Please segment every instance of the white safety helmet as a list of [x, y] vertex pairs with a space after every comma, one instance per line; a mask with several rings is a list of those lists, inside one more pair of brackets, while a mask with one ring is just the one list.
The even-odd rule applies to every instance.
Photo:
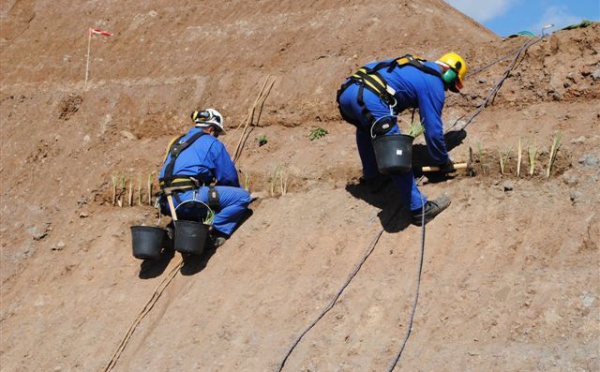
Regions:
[[215, 109], [209, 108], [209, 109], [198, 111], [192, 111], [191, 117], [194, 122], [196, 127], [205, 128], [211, 126], [215, 127], [218, 130], [219, 134], [225, 134], [226, 132], [224, 128], [224, 120], [222, 115]]

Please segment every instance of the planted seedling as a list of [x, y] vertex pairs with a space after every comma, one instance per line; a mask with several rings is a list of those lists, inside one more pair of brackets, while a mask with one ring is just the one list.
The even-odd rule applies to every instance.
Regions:
[[561, 132], [557, 132], [554, 136], [552, 145], [549, 157], [549, 164], [547, 169], [546, 178], [550, 177], [551, 171], [553, 166], [556, 159], [557, 153], [560, 147], [560, 143], [562, 135], [562, 133]]
[[505, 167], [510, 157], [511, 148], [510, 148], [504, 152], [500, 151], [499, 152], [500, 170], [502, 175], [504, 175], [505, 171]]
[[309, 135], [309, 139], [312, 141], [316, 139], [318, 139], [328, 134], [328, 132], [326, 129], [319, 127], [312, 130], [311, 131]]
[[479, 143], [477, 144], [478, 154], [478, 158], [482, 174], [485, 175], [486, 175], [485, 165], [484, 158], [484, 151], [483, 147], [481, 143]]
[[417, 138], [419, 136], [424, 133], [425, 130], [423, 125], [421, 123], [413, 121], [410, 125], [408, 132], [407, 130], [407, 135]]
[[534, 173], [535, 167], [535, 163], [537, 150], [535, 145], [529, 145], [528, 148], [529, 168], [529, 174], [531, 177]]
[[249, 192], [250, 192], [251, 178], [249, 173], [243, 173], [244, 179], [244, 189]]
[[280, 168], [279, 174], [279, 178], [280, 188], [281, 195], [286, 195], [287, 193], [289, 176], [287, 172], [284, 168]]
[[267, 139], [266, 135], [261, 135], [256, 138], [256, 139], [258, 143], [259, 147], [267, 144], [268, 143], [268, 139]]
[[215, 214], [213, 210], [209, 208], [208, 207], [207, 213], [202, 222], [203, 222], [204, 225], [212, 225], [214, 220]]
[[134, 191], [133, 180], [132, 178], [129, 182], [129, 192], [128, 203], [130, 207], [133, 206], [133, 195]]
[[119, 196], [117, 202], [119, 206], [119, 207], [123, 207], [123, 197], [125, 193], [126, 189], [127, 180], [125, 176], [121, 176], [120, 180], [119, 181], [119, 191], [118, 189]]
[[153, 172], [147, 175], [147, 183], [148, 199], [148, 203], [151, 207], [152, 203], [152, 191], [153, 185], [152, 180], [153, 182], [153, 176], [154, 172]]

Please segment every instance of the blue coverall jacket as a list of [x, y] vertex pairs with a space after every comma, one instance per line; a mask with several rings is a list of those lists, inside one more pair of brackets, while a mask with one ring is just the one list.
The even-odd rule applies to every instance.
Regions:
[[[413, 66], [407, 65], [400, 67], [396, 67], [389, 73], [386, 68], [378, 71], [382, 77], [396, 92], [394, 96], [397, 102], [396, 107], [392, 108], [375, 93], [365, 88], [363, 92], [363, 99], [365, 106], [375, 120], [385, 117], [390, 117], [395, 124], [391, 131], [387, 135], [400, 133], [397, 123], [396, 115], [408, 108], [418, 108], [421, 122], [425, 129], [425, 137], [431, 157], [439, 164], [443, 164], [450, 160], [448, 154], [443, 134], [443, 123], [441, 118], [445, 100], [445, 90], [443, 81], [440, 77], [423, 71]], [[339, 98], [340, 109], [346, 118], [351, 120], [357, 126], [356, 137], [359, 153], [363, 167], [363, 174], [365, 178], [371, 178], [379, 175], [375, 156], [371, 141], [370, 131], [372, 122], [363, 115], [362, 108], [358, 102], [359, 82], [355, 82], [347, 87]], [[405, 174], [392, 176], [392, 180], [400, 192], [405, 203], [408, 203], [412, 211], [420, 209], [427, 199], [417, 188], [412, 172]], [[432, 62], [424, 62], [427, 66], [441, 72], [441, 67]], [[378, 62], [373, 62], [365, 66], [373, 68]]]

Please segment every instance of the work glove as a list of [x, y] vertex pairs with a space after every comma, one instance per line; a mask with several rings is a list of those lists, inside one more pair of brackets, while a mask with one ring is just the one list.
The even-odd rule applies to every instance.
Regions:
[[437, 172], [444, 174], [451, 173], [455, 171], [457, 171], [456, 170], [452, 161], [450, 160], [446, 161], [448, 162], [439, 165], [439, 171]]

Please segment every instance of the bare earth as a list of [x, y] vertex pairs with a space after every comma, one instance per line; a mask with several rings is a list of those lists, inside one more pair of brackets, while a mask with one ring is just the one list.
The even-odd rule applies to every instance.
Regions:
[[[284, 371], [385, 371], [392, 365], [405, 337], [416, 292], [423, 230], [408, 224], [407, 213], [391, 186], [372, 196], [356, 185], [361, 170], [352, 127], [342, 121], [336, 110], [335, 93], [343, 79], [364, 63], [411, 52], [433, 60], [451, 49], [464, 55], [472, 70], [462, 94], [448, 96], [444, 117], [448, 126], [464, 124], [502, 78], [527, 36], [502, 39], [440, 0], [367, 2], [363, 1], [138, 1], [5, 0], [0, 4], [1, 240], [0, 371], [276, 371], [298, 337], [326, 308], [361, 261], [373, 249], [331, 310], [304, 336], [285, 363]], [[447, 192], [453, 204], [426, 227], [423, 269], [413, 329], [395, 371], [599, 371], [600, 327], [599, 295], [600, 187], [600, 24], [556, 32], [523, 52], [491, 103], [467, 128], [467, 138], [450, 153], [454, 161], [464, 161], [473, 149], [476, 176], [459, 172], [450, 180], [421, 179], [421, 190], [432, 198]], [[191, 110], [211, 106], [223, 111], [229, 132], [223, 139], [231, 153], [240, 152], [236, 162], [244, 185], [261, 197], [251, 205], [254, 213], [222, 248], [183, 263], [179, 253], [152, 264], [132, 257], [130, 225], [158, 223], [156, 210], [148, 205], [147, 178], [155, 181], [168, 140], [187, 129]], [[90, 42], [89, 77], [85, 82], [89, 26], [115, 32], [112, 37], [94, 36]], [[126, 190], [113, 202], [113, 178], [126, 177]], [[547, 177], [553, 137], [561, 136], [555, 163]], [[313, 141], [308, 136], [319, 127], [328, 133]], [[529, 153], [536, 148], [533, 173], [529, 175]], [[409, 126], [410, 111], [401, 115], [403, 131]], [[521, 169], [517, 176], [519, 138], [522, 144]], [[134, 206], [128, 206], [130, 184]]]

